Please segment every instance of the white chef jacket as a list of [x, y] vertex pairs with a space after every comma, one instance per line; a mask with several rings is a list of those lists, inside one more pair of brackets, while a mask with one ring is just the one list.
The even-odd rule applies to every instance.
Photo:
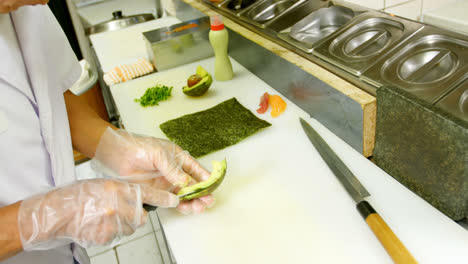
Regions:
[[[63, 93], [77, 80], [81, 72], [80, 66], [63, 32], [48, 6], [25, 6], [8, 14], [0, 14], [0, 180], [0, 206], [4, 206], [75, 180], [73, 156], [70, 133]], [[23, 252], [1, 263], [42, 263], [46, 264], [63, 263], [73, 264], [72, 245], [65, 245], [51, 250]], [[86, 257], [79, 262], [89, 262]]]

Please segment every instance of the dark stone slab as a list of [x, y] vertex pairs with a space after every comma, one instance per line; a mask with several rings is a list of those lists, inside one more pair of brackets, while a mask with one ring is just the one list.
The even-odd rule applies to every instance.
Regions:
[[457, 118], [434, 106], [400, 89], [391, 87], [382, 87], [377, 90], [377, 107], [376, 144], [374, 152], [375, 163], [415, 193], [427, 201], [446, 215], [455, 220], [459, 220], [468, 216], [468, 125], [466, 121]]

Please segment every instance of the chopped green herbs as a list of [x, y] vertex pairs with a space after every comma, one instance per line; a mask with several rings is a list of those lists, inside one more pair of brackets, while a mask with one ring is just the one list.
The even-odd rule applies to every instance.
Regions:
[[272, 125], [261, 119], [257, 118], [254, 114], [244, 107], [234, 97], [217, 105], [209, 109], [199, 112], [183, 116], [179, 118], [168, 121], [160, 125], [161, 129], [169, 139], [188, 151], [193, 157], [199, 157], [235, 144], [246, 138], [261, 129]]
[[171, 96], [172, 87], [164, 86], [166, 85], [157, 84], [156, 86], [149, 88], [145, 91], [144, 95], [139, 98], [134, 100], [135, 102], [139, 102], [141, 106], [145, 107], [150, 106], [158, 105], [158, 102], [163, 101], [167, 99]]

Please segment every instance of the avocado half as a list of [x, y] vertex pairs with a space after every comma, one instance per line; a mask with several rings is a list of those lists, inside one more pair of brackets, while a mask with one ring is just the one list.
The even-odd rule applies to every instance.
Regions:
[[226, 159], [222, 161], [212, 161], [213, 166], [213, 170], [210, 176], [207, 180], [197, 183], [193, 185], [182, 188], [177, 194], [179, 196], [190, 193], [189, 195], [184, 196], [179, 199], [182, 201], [187, 200], [191, 200], [196, 198], [204, 196], [211, 193], [220, 185], [223, 180], [226, 173], [227, 167]]
[[187, 85], [183, 87], [183, 93], [190, 96], [200, 96], [206, 93], [212, 83], [212, 76], [203, 68], [199, 65], [200, 66], [197, 66], [196, 74], [202, 77], [202, 79], [196, 84], [190, 87], [187, 86]]

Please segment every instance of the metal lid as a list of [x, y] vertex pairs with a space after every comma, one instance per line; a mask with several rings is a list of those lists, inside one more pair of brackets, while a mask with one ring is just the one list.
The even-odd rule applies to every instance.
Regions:
[[89, 35], [102, 32], [113, 31], [117, 30], [136, 24], [148, 21], [155, 19], [154, 15], [150, 13], [141, 14], [130, 16], [123, 16], [122, 11], [118, 10], [112, 13], [113, 17], [112, 19], [103, 22], [88, 28], [85, 32]]

